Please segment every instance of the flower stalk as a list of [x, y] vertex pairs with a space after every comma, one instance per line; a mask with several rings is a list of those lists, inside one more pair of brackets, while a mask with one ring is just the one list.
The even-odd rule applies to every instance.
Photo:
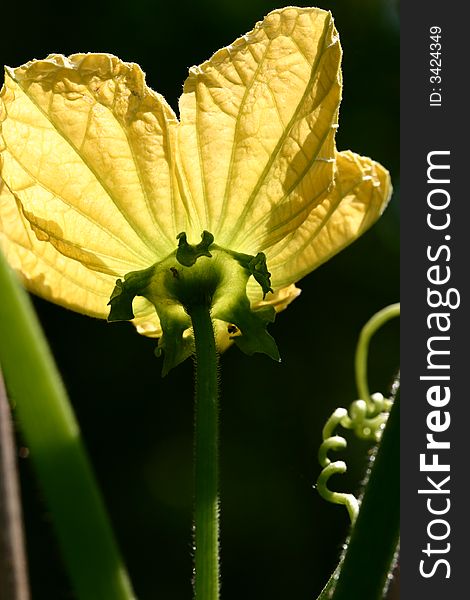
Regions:
[[[218, 600], [220, 584], [219, 568], [218, 425], [218, 353], [215, 334], [218, 319], [219, 335], [223, 329], [228, 343], [234, 342], [248, 355], [261, 351], [275, 360], [280, 360], [275, 340], [266, 331], [267, 324], [273, 320], [275, 312], [271, 306], [253, 312], [246, 292], [248, 280], [252, 277], [261, 288], [264, 297], [272, 290], [265, 255], [261, 251], [252, 256], [221, 247], [215, 243], [213, 233], [203, 230], [200, 243], [190, 244], [184, 231], [177, 234], [178, 247], [164, 259], [143, 270], [127, 273], [123, 279], [118, 279], [109, 301], [110, 308], [109, 321], [134, 319], [134, 298], [141, 296], [154, 306], [162, 327], [162, 333], [157, 352], [164, 355], [163, 375], [192, 353], [195, 358], [195, 480], [194, 541], [195, 558], [194, 571], [194, 595], [196, 600]], [[238, 334], [230, 338], [232, 329]]]
[[219, 537], [218, 452], [219, 429], [218, 422], [218, 359], [209, 307], [201, 304], [189, 308], [188, 312], [192, 322], [195, 342], [195, 371], [196, 379], [195, 402], [195, 496], [194, 523], [194, 544], [195, 552], [194, 595], [196, 600], [218, 600], [220, 583], [219, 570]]

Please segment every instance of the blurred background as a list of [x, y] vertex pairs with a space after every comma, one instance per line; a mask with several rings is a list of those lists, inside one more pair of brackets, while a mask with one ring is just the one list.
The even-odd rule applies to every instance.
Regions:
[[[333, 12], [344, 51], [344, 89], [337, 140], [338, 150], [351, 149], [383, 163], [392, 173], [395, 194], [381, 221], [358, 242], [299, 283], [303, 293], [271, 327], [283, 360], [279, 366], [264, 356], [247, 357], [234, 347], [222, 357], [221, 443], [222, 550], [223, 600], [270, 598], [274, 600], [315, 598], [334, 568], [347, 533], [348, 521], [345, 509], [325, 503], [312, 488], [320, 469], [316, 457], [325, 420], [336, 406], [346, 406], [356, 398], [353, 367], [355, 345], [361, 327], [374, 312], [399, 299], [398, 199], [399, 181], [399, 46], [398, 5], [392, 0], [322, 0], [316, 4]], [[155, 342], [138, 336], [130, 324], [108, 325], [35, 299], [35, 304], [71, 399], [139, 600], [191, 599], [191, 571], [193, 376], [190, 360], [161, 380], [161, 362], [153, 356]], [[269, 11], [284, 5], [267, 0], [177, 0], [173, 2], [154, 0], [77, 0], [71, 4], [13, 3], [3, 8], [0, 62], [15, 67], [33, 58], [43, 58], [49, 53], [108, 52], [139, 64], [147, 74], [147, 82], [175, 107], [189, 66], [198, 64], [251, 28]], [[50, 520], [28, 458], [19, 458], [33, 600], [74, 599], [50, 525]], [[372, 342], [370, 363], [370, 390], [387, 392], [398, 367], [398, 323], [390, 323]], [[330, 482], [339, 490], [357, 491], [366, 464], [368, 445], [352, 441], [345, 456], [350, 468], [347, 475]], [[18, 449], [24, 444], [18, 434]]]

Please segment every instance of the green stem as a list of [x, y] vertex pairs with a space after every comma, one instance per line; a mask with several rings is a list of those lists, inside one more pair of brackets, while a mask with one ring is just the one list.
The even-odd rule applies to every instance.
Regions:
[[194, 526], [195, 564], [194, 592], [196, 600], [219, 600], [219, 512], [218, 479], [218, 359], [210, 311], [207, 306], [199, 305], [188, 310], [193, 325], [196, 353], [195, 438], [195, 503]]
[[337, 570], [317, 600], [351, 600], [351, 598], [363, 598], [369, 600], [383, 600], [384, 590], [389, 582], [388, 577], [393, 567], [399, 540], [399, 492], [400, 488], [399, 473], [400, 458], [399, 427], [399, 400], [398, 395], [393, 406], [368, 479], [357, 519], [352, 531], [347, 549]]
[[16, 280], [0, 254], [0, 288], [3, 292], [0, 307], [0, 362], [9, 394], [25, 440], [57, 533], [63, 557], [77, 595], [80, 600], [129, 600], [134, 596], [111, 529], [99, 491], [81, 440], [80, 432], [61, 380], [29, 299]]

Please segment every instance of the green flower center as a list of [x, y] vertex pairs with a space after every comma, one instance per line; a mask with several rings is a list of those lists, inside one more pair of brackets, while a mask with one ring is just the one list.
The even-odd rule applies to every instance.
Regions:
[[[224, 322], [225, 331], [246, 354], [262, 352], [279, 361], [279, 355], [275, 341], [266, 331], [267, 323], [274, 321], [275, 311], [269, 306], [253, 311], [246, 293], [246, 285], [251, 275], [259, 283], [263, 291], [263, 297], [272, 290], [270, 284], [270, 274], [267, 268], [265, 255], [261, 252], [254, 256], [239, 253], [217, 246], [211, 233], [204, 231], [200, 243], [195, 245], [188, 244], [185, 232], [178, 234], [178, 247], [168, 256], [147, 269], [126, 274], [124, 280], [118, 279], [109, 302], [111, 307], [108, 321], [130, 320], [134, 318], [132, 303], [136, 296], [143, 296], [154, 306], [160, 321], [163, 333], [157, 351], [158, 356], [164, 351], [163, 375], [193, 352], [193, 340], [189, 332], [191, 325], [189, 314], [194, 306], [204, 306], [210, 308], [213, 319]], [[216, 327], [216, 333], [221, 330]]]

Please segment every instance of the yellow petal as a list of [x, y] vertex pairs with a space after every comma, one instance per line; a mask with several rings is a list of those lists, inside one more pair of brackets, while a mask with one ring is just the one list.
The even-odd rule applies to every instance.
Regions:
[[199, 217], [192, 235], [197, 239], [202, 228], [212, 231], [218, 244], [252, 254], [271, 245], [299, 225], [307, 217], [311, 204], [331, 185], [334, 165], [334, 139], [341, 88], [340, 65], [341, 51], [337, 34], [330, 13], [313, 8], [285, 8], [271, 13], [250, 32], [214, 55], [209, 61], [191, 69], [180, 102], [181, 122], [179, 130], [179, 145], [181, 176], [188, 202], [194, 206]]
[[137, 65], [124, 63], [115, 57], [104, 54], [78, 54], [67, 58], [53, 54], [45, 60], [31, 62], [15, 70], [7, 69], [0, 107], [2, 165], [2, 179], [17, 199], [19, 208], [40, 239], [49, 241], [63, 254], [92, 268], [106, 273], [121, 274], [153, 263], [156, 255], [165, 256], [174, 245], [174, 239], [180, 225], [184, 224], [184, 211], [178, 196], [173, 160], [177, 118], [164, 100], [146, 87], [143, 74]]
[[361, 235], [379, 218], [388, 202], [391, 194], [391, 185], [388, 171], [372, 160], [349, 151], [337, 153], [334, 188], [316, 205], [302, 225], [283, 240], [266, 251], [267, 261], [272, 277], [271, 281], [274, 288], [281, 288], [297, 281], [326, 261]]
[[[27, 289], [51, 301], [76, 311], [98, 318], [107, 318], [109, 311], [108, 303], [110, 294], [115, 285], [115, 277], [90, 270], [79, 262], [65, 257], [51, 244], [39, 241], [32, 231], [17, 207], [15, 198], [0, 178], [0, 248], [4, 253], [11, 267], [15, 270]], [[143, 298], [137, 298], [134, 303], [134, 312], [136, 316], [133, 322], [139, 332], [150, 337], [160, 337], [161, 327], [153, 306]]]
[[12, 268], [16, 271], [28, 289], [52, 301], [77, 311], [96, 317], [105, 318], [107, 313], [107, 304], [109, 297], [109, 290], [114, 284], [115, 278], [91, 271], [78, 262], [69, 259], [60, 254], [52, 245], [38, 240], [17, 208], [15, 198], [0, 179], [0, 246]]
[[[93, 316], [106, 317], [109, 311], [107, 304], [117, 276], [153, 264], [157, 255], [164, 256], [174, 247], [176, 234], [185, 224], [185, 212], [179, 198], [174, 170], [174, 142], [177, 123], [176, 117], [163, 98], [146, 87], [143, 74], [137, 65], [124, 63], [109, 54], [63, 56], [53, 55], [42, 61], [34, 61], [14, 70], [7, 70], [0, 103], [1, 203], [0, 243], [10, 262], [31, 291], [68, 307]], [[147, 321], [148, 303], [142, 299], [135, 308], [136, 321]], [[146, 329], [154, 335], [159, 333], [159, 319], [152, 315]]]
[[302, 291], [293, 284], [277, 289], [272, 293], [268, 293], [264, 299], [260, 299], [259, 288], [252, 286], [250, 281], [247, 291], [248, 296], [252, 301], [252, 305], [255, 310], [269, 305], [273, 306], [277, 313], [281, 312], [287, 308], [289, 304], [297, 298]]
[[135, 317], [132, 321], [138, 333], [147, 337], [156, 338], [160, 337], [162, 334], [162, 330], [160, 322], [154, 306], [149, 301], [142, 297], [136, 297], [133, 302], [133, 309]]

